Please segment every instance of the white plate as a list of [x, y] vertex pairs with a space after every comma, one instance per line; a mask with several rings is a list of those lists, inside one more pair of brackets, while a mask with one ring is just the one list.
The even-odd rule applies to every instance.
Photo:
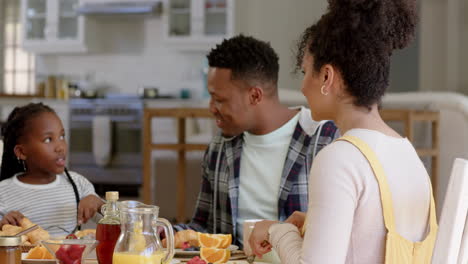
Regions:
[[22, 264], [52, 264], [56, 264], [56, 262], [55, 260], [51, 260], [35, 259], [25, 259], [25, 258], [27, 255], [27, 253], [22, 253]]
[[[185, 251], [181, 249], [175, 249], [175, 256], [187, 257], [192, 256], [198, 256], [200, 255], [200, 251]], [[231, 251], [234, 251], [239, 249], [240, 248], [236, 245], [231, 245], [227, 248]]]

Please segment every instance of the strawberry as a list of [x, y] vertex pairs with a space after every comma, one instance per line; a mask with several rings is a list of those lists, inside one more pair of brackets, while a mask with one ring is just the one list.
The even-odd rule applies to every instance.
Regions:
[[77, 239], [77, 236], [74, 234], [70, 234], [66, 236], [66, 239]]
[[83, 245], [71, 245], [68, 250], [67, 252], [70, 258], [70, 259], [75, 260], [81, 260], [82, 255], [85, 249], [85, 246]]
[[67, 251], [69, 247], [67, 246], [62, 245], [56, 252], [55, 254], [57, 259], [59, 260], [61, 264], [72, 264], [73, 262], [73, 261], [69, 256]]

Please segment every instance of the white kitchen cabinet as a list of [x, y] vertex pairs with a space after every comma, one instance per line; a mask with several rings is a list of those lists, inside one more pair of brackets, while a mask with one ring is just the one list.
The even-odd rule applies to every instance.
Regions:
[[80, 0], [22, 0], [21, 5], [22, 33], [22, 47], [27, 50], [33, 53], [68, 53], [87, 52], [87, 47], [85, 37], [85, 18], [77, 14], [74, 9]]
[[234, 0], [165, 0], [164, 5], [163, 17], [164, 25], [164, 38], [165, 42], [173, 47], [184, 50], [208, 50], [214, 45], [218, 43], [224, 38], [232, 36], [234, 29]]

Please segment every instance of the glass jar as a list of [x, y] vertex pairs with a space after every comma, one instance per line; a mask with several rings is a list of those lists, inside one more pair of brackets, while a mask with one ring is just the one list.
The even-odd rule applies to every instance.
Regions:
[[21, 237], [15, 236], [0, 236], [0, 263], [3, 264], [21, 264], [21, 250], [20, 246], [21, 242]]

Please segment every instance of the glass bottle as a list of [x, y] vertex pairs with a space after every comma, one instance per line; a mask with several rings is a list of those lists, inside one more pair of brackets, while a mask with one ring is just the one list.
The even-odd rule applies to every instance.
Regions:
[[21, 237], [17, 236], [0, 236], [0, 263], [3, 264], [21, 264], [22, 260], [21, 259], [21, 248], [20, 250]]
[[98, 222], [96, 233], [96, 239], [99, 243], [96, 249], [96, 253], [99, 264], [112, 264], [112, 259], [115, 245], [120, 234], [120, 220], [119, 211], [117, 203], [119, 196], [119, 192], [106, 192], [106, 197], [107, 203], [103, 205], [101, 210], [104, 217]]

